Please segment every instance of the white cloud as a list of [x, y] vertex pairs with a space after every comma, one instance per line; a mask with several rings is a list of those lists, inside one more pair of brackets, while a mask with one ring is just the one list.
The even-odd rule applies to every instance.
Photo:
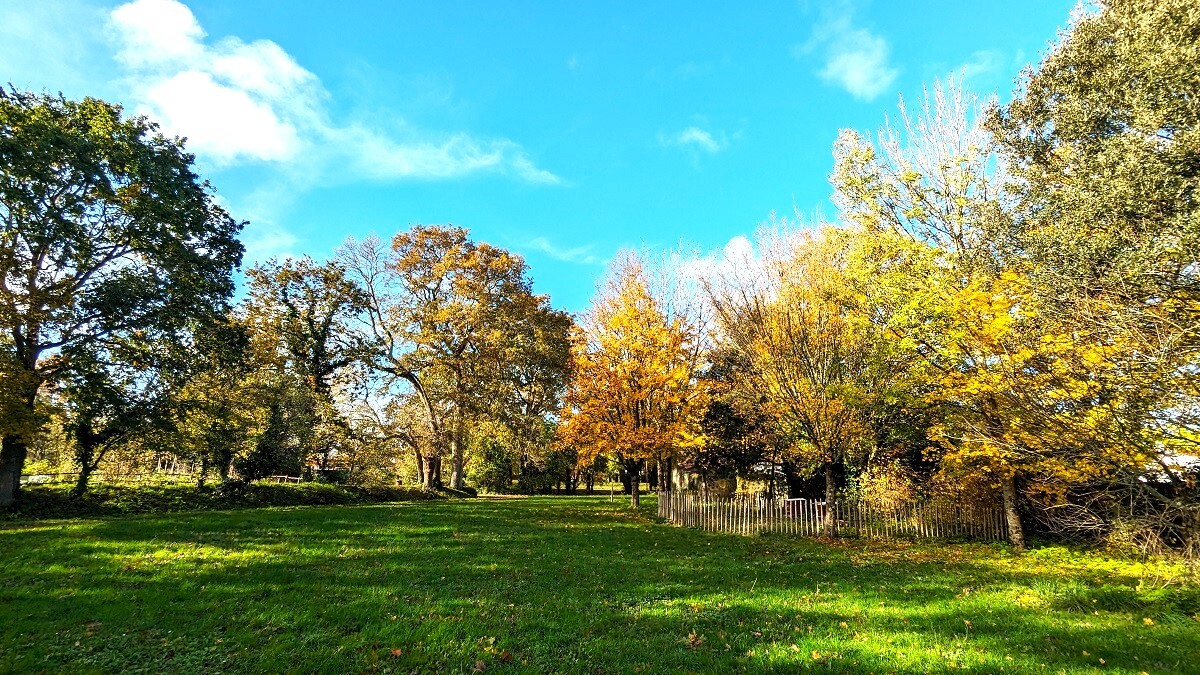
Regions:
[[122, 43], [117, 55], [118, 60], [133, 68], [158, 66], [171, 63], [190, 64], [204, 55], [204, 47], [201, 42], [206, 35], [189, 8], [173, 0], [137, 0], [114, 9], [111, 15], [112, 26], [120, 33]]
[[299, 133], [293, 125], [281, 119], [267, 101], [254, 97], [245, 90], [220, 84], [210, 73], [188, 70], [153, 82], [139, 91], [139, 98], [149, 115], [168, 130], [189, 137], [189, 149], [214, 159], [220, 164], [234, 163], [243, 158], [268, 161], [288, 160], [296, 155], [301, 144]]
[[851, 11], [843, 6], [836, 15], [830, 14], [815, 27], [810, 41], [795, 50], [797, 56], [804, 56], [816, 50], [822, 54], [823, 65], [817, 74], [826, 82], [842, 88], [858, 100], [871, 101], [891, 89], [900, 71], [890, 63], [890, 48], [886, 39], [854, 24]]
[[545, 237], [536, 237], [526, 244], [527, 248], [540, 252], [556, 260], [585, 265], [602, 265], [607, 261], [593, 253], [591, 246], [583, 246], [571, 248], [563, 248], [554, 244]]
[[686, 148], [710, 155], [714, 155], [729, 146], [723, 132], [717, 135], [698, 126], [689, 126], [688, 129], [674, 133], [659, 133], [659, 143], [668, 147]]
[[482, 172], [502, 173], [530, 183], [551, 184], [561, 182], [558, 176], [535, 165], [519, 144], [507, 139], [479, 139], [465, 133], [433, 133], [408, 127], [400, 120], [391, 125], [403, 133], [334, 120], [326, 104], [330, 97], [319, 80], [276, 43], [264, 39], [248, 43], [234, 36], [211, 41], [188, 7], [175, 0], [134, 0], [115, 9], [110, 16], [110, 28], [117, 45], [117, 60], [127, 72], [126, 84], [139, 111], [160, 122], [166, 132], [187, 137], [192, 152], [219, 167], [251, 162], [285, 162], [307, 181], [337, 181], [357, 178], [381, 180], [455, 178]]
[[738, 272], [758, 266], [758, 259], [754, 245], [746, 235], [735, 235], [722, 248], [702, 254], [681, 255], [675, 262], [681, 278], [700, 284], [729, 278]]
[[676, 138], [677, 142], [682, 145], [693, 145], [711, 154], [719, 151], [724, 148], [724, 143], [716, 140], [710, 132], [693, 126], [686, 129], [679, 133]]

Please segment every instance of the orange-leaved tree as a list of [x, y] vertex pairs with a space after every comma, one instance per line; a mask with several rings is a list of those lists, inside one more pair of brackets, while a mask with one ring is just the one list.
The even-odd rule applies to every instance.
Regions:
[[602, 454], [616, 460], [632, 478], [631, 506], [639, 506], [638, 476], [647, 462], [675, 454], [678, 450], [699, 442], [698, 419], [706, 397], [705, 384], [696, 377], [701, 364], [700, 332], [695, 323], [682, 316], [671, 316], [664, 303], [652, 294], [641, 259], [631, 253], [617, 260], [607, 285], [580, 324], [572, 350], [572, 379], [566, 395], [559, 433], [561, 442], [578, 448], [581, 463], [589, 463]]

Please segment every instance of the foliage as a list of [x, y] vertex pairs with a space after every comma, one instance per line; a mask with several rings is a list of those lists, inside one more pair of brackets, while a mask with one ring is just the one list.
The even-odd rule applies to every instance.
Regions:
[[1012, 187], [1021, 200], [1015, 209], [1014, 238], [1030, 260], [1030, 284], [1044, 299], [1051, 320], [1069, 327], [1071, 340], [1089, 353], [1069, 366], [1076, 380], [1087, 381], [1096, 391], [1089, 417], [1105, 416], [1112, 421], [1094, 430], [1103, 446], [1129, 446], [1128, 459], [1114, 472], [1123, 486], [1145, 493], [1159, 521], [1180, 523], [1163, 530], [1170, 537], [1174, 531], [1200, 553], [1200, 470], [1187, 459], [1200, 457], [1195, 440], [1200, 426], [1200, 210], [1194, 197], [1200, 187], [1200, 114], [1192, 99], [1200, 84], [1200, 8], [1185, 0], [1157, 3], [1125, 0], [1098, 3], [1094, 10], [1080, 13], [1037, 69], [1029, 74], [1013, 103], [993, 113], [989, 123], [1020, 180]]
[[174, 339], [194, 322], [221, 315], [233, 288], [232, 272], [241, 259], [242, 246], [235, 238], [241, 227], [216, 202], [211, 190], [192, 170], [192, 156], [184, 152], [182, 140], [164, 138], [146, 118], [123, 116], [121, 107], [90, 98], [77, 102], [60, 96], [36, 95], [11, 89], [0, 92], [0, 275], [0, 318], [1, 405], [7, 406], [4, 439], [0, 455], [0, 506], [13, 502], [30, 440], [40, 423], [35, 414], [40, 386], [56, 384], [74, 360], [87, 358], [109, 339]]
[[680, 449], [700, 443], [698, 424], [707, 396], [707, 384], [696, 376], [702, 364], [697, 328], [683, 316], [667, 317], [659, 300], [652, 296], [640, 260], [632, 254], [614, 265], [608, 286], [597, 299], [576, 336], [572, 351], [573, 371], [562, 414], [559, 439], [564, 446], [577, 449], [584, 464], [601, 455], [615, 458], [631, 476], [638, 476], [646, 462], [676, 455]]
[[465, 477], [467, 432], [465, 426], [471, 418], [508, 413], [496, 410], [498, 402], [536, 403], [544, 409], [548, 391], [552, 401], [561, 381], [563, 365], [541, 365], [554, 354], [541, 351], [547, 340], [562, 340], [567, 316], [550, 308], [547, 299], [533, 294], [523, 259], [503, 249], [470, 240], [466, 229], [447, 226], [418, 226], [394, 236], [390, 249], [373, 240], [348, 243], [341, 256], [367, 298], [366, 312], [374, 348], [370, 363], [375, 369], [408, 386], [425, 409], [432, 446], [423, 457], [421, 470], [426, 486], [440, 485], [442, 454], [450, 456], [452, 488], [462, 489]]
[[29, 486], [19, 506], [4, 515], [9, 520], [30, 520], [165, 513], [222, 509], [371, 503], [445, 498], [439, 493], [412, 488], [368, 488], [310, 482], [294, 484], [286, 483], [253, 482], [249, 483], [231, 483], [205, 489], [183, 484], [139, 485], [96, 485], [80, 498], [72, 498], [66, 485]]

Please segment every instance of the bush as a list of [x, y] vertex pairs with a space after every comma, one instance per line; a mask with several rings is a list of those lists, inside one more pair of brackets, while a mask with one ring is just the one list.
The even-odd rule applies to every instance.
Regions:
[[98, 484], [78, 499], [69, 498], [70, 485], [24, 486], [19, 502], [0, 516], [9, 520], [68, 518], [256, 507], [376, 503], [438, 499], [445, 499], [448, 495], [417, 488], [369, 488], [312, 483], [286, 484], [231, 481], [209, 488], [198, 488], [192, 485], [151, 485], [131, 486]]

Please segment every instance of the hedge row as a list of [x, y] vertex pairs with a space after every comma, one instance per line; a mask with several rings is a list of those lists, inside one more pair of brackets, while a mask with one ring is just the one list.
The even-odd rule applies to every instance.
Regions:
[[23, 487], [18, 503], [0, 516], [9, 520], [27, 520], [100, 516], [276, 506], [355, 504], [442, 499], [458, 494], [414, 488], [367, 488], [317, 483], [284, 484], [268, 483], [238, 483], [234, 482], [201, 488], [191, 485], [110, 485], [98, 484], [77, 500], [69, 496], [70, 485], [39, 485]]

